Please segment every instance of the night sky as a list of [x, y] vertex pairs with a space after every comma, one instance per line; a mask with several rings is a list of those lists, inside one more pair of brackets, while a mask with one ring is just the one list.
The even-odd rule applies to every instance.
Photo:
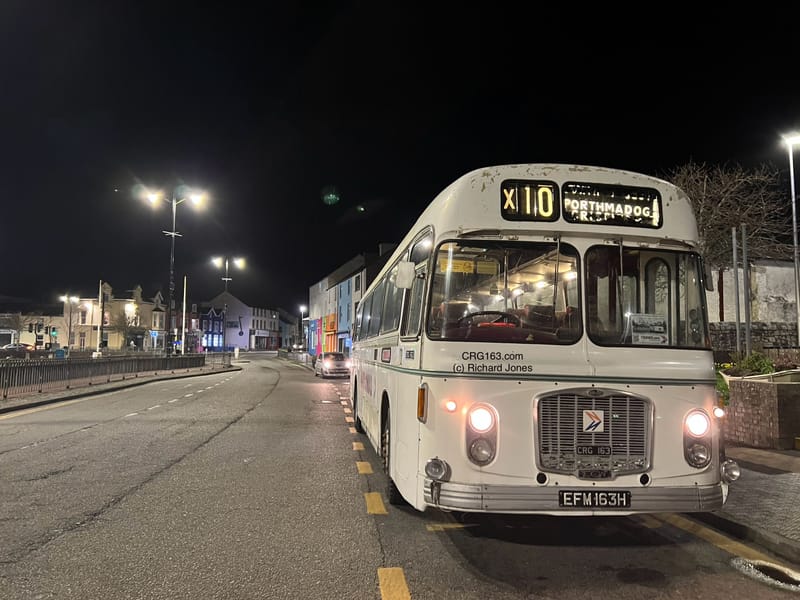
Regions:
[[[5, 1], [0, 6], [0, 156], [2, 208], [0, 295], [50, 301], [64, 292], [95, 295], [99, 279], [108, 280], [119, 296], [140, 283], [147, 298], [168, 287], [170, 206], [163, 201], [158, 212], [134, 193], [144, 185], [169, 191], [182, 184], [207, 191], [207, 208], [197, 213], [187, 202], [178, 206], [175, 254], [176, 297], [180, 298], [183, 275], [188, 275], [190, 300], [205, 301], [223, 290], [222, 273], [210, 264], [212, 255], [245, 256], [248, 269], [231, 273], [230, 291], [250, 304], [297, 311], [313, 284], [360, 252], [375, 252], [380, 242], [399, 242], [425, 205], [448, 183], [472, 169], [497, 164], [533, 162], [583, 163], [661, 175], [686, 162], [789, 165], [779, 136], [800, 127], [799, 45], [790, 20], [778, 13], [747, 15], [659, 14], [656, 8], [630, 15], [596, 12], [581, 17], [582, 3], [541, 12], [495, 3], [479, 9], [467, 4], [304, 3], [230, 3]], [[320, 194], [333, 185], [342, 197], [338, 205], [325, 205]]]

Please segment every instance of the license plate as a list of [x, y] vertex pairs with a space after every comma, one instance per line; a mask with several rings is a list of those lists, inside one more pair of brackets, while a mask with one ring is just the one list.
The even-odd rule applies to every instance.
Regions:
[[611, 456], [611, 446], [591, 445], [580, 445], [576, 447], [576, 455], [593, 456]]
[[559, 490], [559, 507], [570, 508], [607, 509], [630, 508], [631, 498], [631, 493], [627, 491], [576, 490]]

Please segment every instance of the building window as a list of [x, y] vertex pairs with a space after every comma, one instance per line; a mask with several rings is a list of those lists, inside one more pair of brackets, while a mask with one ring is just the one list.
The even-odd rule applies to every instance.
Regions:
[[84, 350], [86, 346], [86, 333], [84, 332], [80, 332], [79, 335], [79, 346], [80, 350]]
[[360, 274], [355, 276], [354, 290], [357, 292], [360, 291], [361, 286], [360, 285], [361, 277], [360, 279]]
[[83, 325], [87, 324], [87, 312], [85, 311], [81, 311], [80, 314], [80, 324]]

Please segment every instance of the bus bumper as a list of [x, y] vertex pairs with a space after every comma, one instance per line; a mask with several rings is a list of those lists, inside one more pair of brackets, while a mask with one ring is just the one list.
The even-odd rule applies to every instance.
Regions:
[[[549, 486], [522, 486], [475, 484], [463, 484], [455, 482], [440, 482], [425, 478], [424, 499], [428, 506], [446, 510], [472, 512], [566, 515], [625, 515], [658, 512], [706, 512], [722, 508], [727, 495], [727, 483], [722, 482], [705, 486], [623, 488], [631, 493], [630, 506], [624, 509], [608, 508], [589, 510], [583, 507], [559, 507], [559, 487]], [[611, 488], [617, 491], [624, 491], [619, 488]]]

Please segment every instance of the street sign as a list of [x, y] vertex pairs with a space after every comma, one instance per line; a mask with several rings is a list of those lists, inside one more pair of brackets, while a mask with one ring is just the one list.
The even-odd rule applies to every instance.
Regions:
[[150, 336], [154, 339], [156, 339], [158, 336], [158, 332], [155, 330], [150, 330]]

